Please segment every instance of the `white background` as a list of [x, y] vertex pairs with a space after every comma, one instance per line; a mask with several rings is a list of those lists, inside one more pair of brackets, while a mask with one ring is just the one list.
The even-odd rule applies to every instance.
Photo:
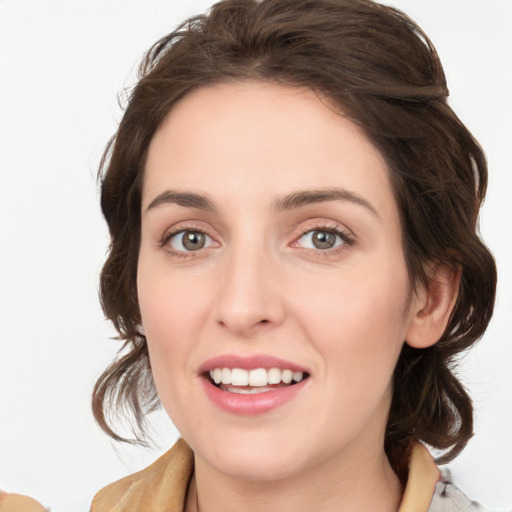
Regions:
[[[100, 215], [95, 175], [101, 152], [122, 114], [115, 96], [133, 83], [135, 67], [143, 52], [158, 38], [173, 29], [182, 19], [209, 7], [210, 0], [164, 1], [0, 0], [0, 486], [9, 491], [31, 494], [56, 512], [87, 511], [93, 494], [104, 485], [146, 465], [171, 444], [178, 434], [161, 413], [157, 418], [160, 447], [152, 450], [114, 447], [93, 423], [89, 402], [93, 382], [118, 350], [109, 325], [103, 321], [97, 298], [97, 278], [107, 246], [106, 229]], [[512, 510], [512, 376], [510, 371], [512, 352], [508, 323], [512, 309], [512, 265], [510, 149], [512, 142], [512, 0], [388, 0], [415, 18], [434, 41], [444, 63], [452, 95], [451, 103], [487, 151], [490, 167], [490, 187], [481, 220], [482, 234], [495, 253], [500, 273], [499, 296], [494, 319], [482, 343], [464, 359], [461, 374], [476, 404], [476, 435], [462, 455], [450, 465], [455, 480], [462, 489], [494, 510]]]

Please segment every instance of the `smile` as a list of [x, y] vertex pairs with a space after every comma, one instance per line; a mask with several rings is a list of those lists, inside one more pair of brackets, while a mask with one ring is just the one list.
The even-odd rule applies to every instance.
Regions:
[[224, 391], [242, 394], [250, 394], [268, 392], [279, 387], [290, 385], [300, 382], [308, 375], [303, 372], [295, 372], [290, 369], [270, 368], [271, 369], [259, 368], [249, 370], [238, 368], [221, 368], [217, 367], [209, 371], [210, 380], [217, 386]]
[[215, 358], [203, 364], [198, 373], [202, 378], [203, 388], [210, 400], [218, 407], [230, 413], [241, 415], [255, 415], [264, 413], [276, 408], [292, 400], [308, 383], [310, 375], [305, 369], [293, 363], [269, 356], [240, 357], [232, 355], [228, 355]]

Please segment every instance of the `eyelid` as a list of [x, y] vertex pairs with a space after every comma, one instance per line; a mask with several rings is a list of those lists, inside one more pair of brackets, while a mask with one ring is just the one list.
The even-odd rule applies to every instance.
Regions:
[[[324, 219], [312, 219], [305, 224], [307, 225], [301, 224], [297, 230], [299, 232], [295, 235], [291, 246], [318, 253], [327, 254], [346, 249], [347, 247], [355, 244], [356, 240], [354, 234], [348, 229], [336, 222]], [[304, 236], [315, 231], [324, 231], [333, 233], [341, 238], [342, 243], [328, 249], [307, 248], [298, 246], [299, 240]]]
[[[213, 244], [213, 239], [206, 233], [196, 230], [184, 229], [186, 230], [181, 230], [173, 234], [169, 237], [167, 242], [174, 251], [182, 252], [187, 253], [197, 252], [203, 249], [209, 248]], [[194, 250], [180, 249], [174, 246], [174, 241], [178, 242], [179, 238], [184, 236], [187, 233], [197, 233], [203, 235], [205, 239], [205, 245]], [[183, 246], [184, 244], [183, 239], [179, 243]]]
[[[211, 234], [210, 230], [209, 230], [199, 225], [204, 223], [199, 223], [188, 221], [181, 222], [166, 230], [158, 243], [159, 246], [166, 249], [169, 253], [185, 257], [192, 256], [195, 252], [199, 253], [204, 249], [208, 249], [213, 246], [218, 247], [220, 244], [215, 236]], [[193, 251], [179, 250], [171, 247], [170, 244], [171, 240], [178, 235], [186, 232], [194, 232], [201, 233], [210, 239], [211, 243], [206, 247]]]
[[[335, 221], [328, 219], [310, 219], [300, 224], [293, 230], [291, 247], [297, 248], [326, 256], [346, 249], [356, 243], [355, 235], [351, 231], [341, 224]], [[158, 244], [161, 248], [166, 248], [169, 252], [179, 256], [188, 257], [193, 256], [195, 252], [200, 253], [205, 249], [213, 247], [218, 247], [222, 244], [218, 241], [218, 236], [212, 234], [212, 230], [204, 227], [201, 221], [184, 221], [178, 223], [165, 231]], [[307, 248], [298, 246], [298, 241], [305, 235], [313, 231], [326, 231], [334, 233], [342, 239], [343, 243], [337, 245], [328, 249]], [[211, 241], [209, 245], [196, 251], [177, 250], [171, 247], [169, 242], [177, 235], [188, 231], [201, 233], [208, 237]]]

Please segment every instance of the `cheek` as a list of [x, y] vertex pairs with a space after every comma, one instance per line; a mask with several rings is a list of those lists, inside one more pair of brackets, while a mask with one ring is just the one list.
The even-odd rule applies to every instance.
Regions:
[[334, 379], [348, 386], [360, 380], [368, 381], [369, 374], [379, 378], [381, 382], [388, 381], [392, 373], [404, 341], [408, 323], [409, 284], [405, 271], [397, 270], [386, 272], [359, 271], [355, 268], [336, 279], [329, 280], [320, 286], [310, 283], [315, 288], [307, 290], [307, 301], [303, 290], [296, 290], [292, 296], [298, 301], [302, 297], [301, 306], [297, 304], [296, 308], [302, 310], [297, 317], [320, 353], [326, 362], [326, 371], [336, 374]]
[[192, 301], [188, 299], [187, 294], [170, 293], [169, 288], [161, 279], [157, 282], [144, 279], [143, 285], [141, 280], [139, 286], [139, 300], [142, 320], [148, 345], [149, 356], [153, 378], [161, 403], [169, 416], [180, 431], [190, 422], [188, 404], [191, 398], [184, 392], [185, 388], [183, 384], [189, 380], [192, 373], [192, 368], [188, 366], [191, 352], [194, 348], [192, 343], [191, 326], [195, 325], [194, 319], [190, 315]]
[[178, 383], [192, 373], [193, 369], [188, 366], [191, 354], [199, 337], [197, 333], [202, 323], [199, 319], [200, 311], [207, 311], [206, 307], [199, 306], [203, 296], [196, 292], [197, 286], [193, 279], [179, 279], [179, 274], [169, 272], [168, 265], [145, 257], [143, 252], [139, 259], [137, 289], [142, 322], [147, 340], [154, 381], [165, 408], [176, 399], [173, 391], [179, 388]]
[[208, 309], [200, 304], [206, 299], [205, 293], [201, 293], [201, 279], [196, 276], [173, 271], [165, 255], [159, 254], [157, 258], [152, 254], [146, 254], [151, 251], [142, 249], [139, 258], [137, 281], [137, 291], [142, 320], [146, 334], [154, 345], [165, 345], [170, 344], [174, 347], [179, 346], [181, 340], [188, 337], [186, 332], [199, 325], [198, 318], [200, 312]]

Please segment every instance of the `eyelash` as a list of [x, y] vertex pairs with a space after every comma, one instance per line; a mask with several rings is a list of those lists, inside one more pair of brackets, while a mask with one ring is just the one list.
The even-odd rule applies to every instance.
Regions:
[[[336, 224], [313, 224], [310, 229], [302, 230], [299, 236], [296, 237], [290, 246], [294, 247], [301, 238], [309, 233], [317, 231], [331, 233], [340, 237], [342, 243], [332, 248], [325, 249], [303, 248], [306, 252], [324, 257], [335, 255], [351, 246], [355, 244], [355, 240], [353, 236]], [[215, 240], [205, 230], [192, 226], [180, 226], [178, 229], [165, 233], [159, 243], [161, 247], [166, 249], [171, 255], [180, 258], [189, 258], [193, 256], [194, 251], [182, 251], [173, 249], [170, 245], [171, 240], [176, 236], [188, 232], [199, 233], [213, 240]], [[197, 252], [201, 252], [200, 248]]]
[[331, 233], [337, 236], [341, 239], [342, 243], [332, 248], [326, 249], [308, 248], [304, 248], [304, 250], [316, 255], [320, 255], [323, 257], [327, 257], [335, 255], [342, 251], [345, 251], [349, 247], [355, 244], [355, 238], [345, 230], [336, 224], [326, 224], [316, 224], [309, 229], [303, 230], [300, 236], [296, 238], [293, 244], [296, 244], [304, 236], [313, 232], [324, 232]]
[[[213, 240], [213, 238], [204, 230], [198, 228], [194, 226], [180, 226], [179, 228], [172, 231], [166, 233], [162, 238], [159, 243], [160, 247], [165, 248], [172, 256], [180, 258], [189, 258], [193, 256], [194, 251], [181, 251], [173, 249], [170, 244], [171, 240], [176, 236], [188, 232], [199, 233]], [[200, 252], [200, 248], [199, 250], [196, 252]]]

